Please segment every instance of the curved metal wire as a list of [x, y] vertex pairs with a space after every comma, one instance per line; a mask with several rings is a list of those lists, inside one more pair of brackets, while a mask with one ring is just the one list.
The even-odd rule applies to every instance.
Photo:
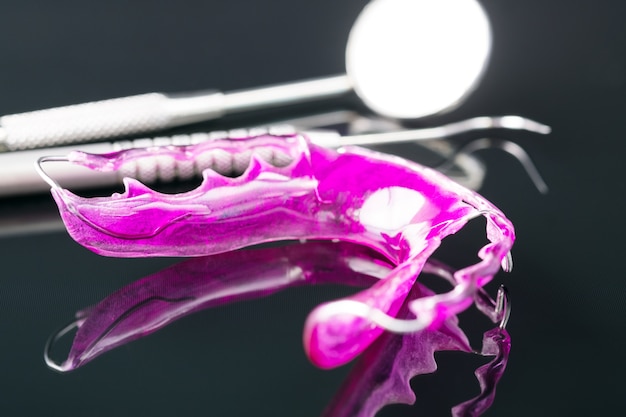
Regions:
[[51, 335], [47, 340], [44, 347], [44, 360], [47, 366], [55, 371], [63, 373], [67, 371], [63, 365], [63, 363], [59, 363], [50, 358], [50, 354], [55, 343], [64, 336], [75, 328], [79, 327], [81, 320], [79, 317], [64, 326]]

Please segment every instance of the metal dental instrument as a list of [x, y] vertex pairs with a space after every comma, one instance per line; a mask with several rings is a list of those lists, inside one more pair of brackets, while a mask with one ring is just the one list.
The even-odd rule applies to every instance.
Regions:
[[[146, 183], [154, 182], [160, 180], [167, 182], [173, 181], [176, 177], [161, 178], [158, 158], [146, 158], [144, 165], [134, 166], [132, 172], [119, 171], [107, 172], [95, 172], [83, 167], [70, 164], [52, 164], [44, 171], [41, 165], [45, 162], [68, 162], [67, 157], [62, 156], [75, 148], [67, 147], [53, 149], [58, 156], [41, 156], [37, 159], [36, 170], [29, 178], [28, 186], [18, 189], [11, 187], [12, 182], [0, 183], [0, 195], [9, 188], [14, 194], [26, 188], [29, 192], [38, 191], [47, 191], [49, 186], [58, 187], [60, 182], [65, 188], [82, 189], [118, 185], [123, 176], [132, 176]], [[419, 129], [349, 136], [341, 136], [337, 132], [323, 129], [304, 132], [316, 145], [335, 148], [348, 145], [401, 143], [409, 141], [432, 140], [470, 131], [497, 128], [521, 130], [544, 134], [549, 132], [549, 127], [518, 116], [504, 116], [500, 117], [479, 117], [434, 128]], [[227, 138], [231, 136], [240, 137], [259, 135], [267, 132], [279, 135], [293, 132], [294, 128], [290, 126], [276, 126], [267, 128], [238, 129], [229, 132], [223, 131], [147, 139], [92, 144], [81, 147], [82, 151], [92, 153], [106, 153], [134, 148], [142, 148], [155, 146], [184, 145], [191, 145], [207, 141]], [[22, 152], [29, 155], [30, 162], [35, 157], [35, 153], [51, 155], [51, 149]], [[199, 173], [208, 167], [199, 164], [194, 169]], [[0, 182], [3, 177], [0, 171]]]
[[531, 158], [521, 146], [511, 141], [494, 138], [481, 138], [472, 141], [455, 151], [455, 155], [450, 158], [444, 164], [434, 167], [444, 173], [451, 168], [457, 155], [463, 155], [472, 154], [480, 150], [487, 149], [498, 149], [507, 153], [517, 159], [534, 185], [541, 194], [548, 194], [548, 186], [540, 175]]
[[227, 114], [339, 96], [354, 90], [366, 105], [380, 115], [396, 118], [419, 118], [447, 110], [461, 102], [475, 87], [485, 68], [491, 48], [491, 33], [488, 20], [481, 6], [474, 0], [374, 0], [365, 7], [352, 28], [346, 48], [346, 74], [326, 78], [228, 93], [199, 93], [188, 95], [170, 95], [154, 93], [74, 105], [0, 117], [0, 151], [12, 151], [74, 144], [158, 131], [177, 126], [218, 118]]

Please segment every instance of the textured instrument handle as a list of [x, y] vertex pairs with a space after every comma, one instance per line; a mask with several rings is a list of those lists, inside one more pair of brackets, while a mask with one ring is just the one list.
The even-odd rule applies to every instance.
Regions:
[[254, 89], [237, 91], [227, 94], [214, 91], [171, 96], [159, 93], [153, 93], [74, 105], [0, 117], [0, 152], [32, 149], [81, 143], [136, 134], [153, 132], [176, 126], [208, 120], [219, 117], [226, 113], [241, 112], [272, 106], [285, 105], [341, 95], [351, 90], [351, 83], [346, 75], [337, 76]]
[[171, 99], [160, 92], [86, 103], [5, 116], [0, 118], [0, 140], [4, 145], [5, 150], [11, 151], [63, 145], [160, 130], [170, 127], [173, 117], [170, 103]]

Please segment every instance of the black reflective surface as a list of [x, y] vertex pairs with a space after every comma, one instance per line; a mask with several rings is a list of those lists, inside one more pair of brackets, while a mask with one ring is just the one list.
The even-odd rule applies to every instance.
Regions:
[[[549, 137], [503, 132], [501, 136], [515, 140], [529, 152], [550, 187], [549, 195], [540, 195], [513, 159], [497, 151], [481, 152], [489, 170], [482, 193], [502, 209], [516, 225], [518, 237], [514, 251], [515, 271], [496, 277], [508, 286], [514, 307], [509, 327], [513, 340], [512, 356], [489, 416], [619, 415], [625, 363], [623, 356], [626, 296], [622, 257], [625, 246], [623, 166], [626, 104], [626, 30], [623, 26], [624, 4], [616, 0], [499, 2], [483, 1], [494, 28], [494, 51], [483, 83], [464, 105], [453, 112], [420, 123], [431, 125], [484, 114], [519, 114], [552, 125], [554, 133]], [[113, 351], [73, 373], [62, 375], [46, 369], [41, 354], [47, 337], [82, 308], [98, 301], [117, 288], [175, 262], [169, 259], [115, 259], [99, 257], [78, 246], [62, 231], [52, 231], [57, 214], [49, 195], [0, 200], [0, 256], [3, 262], [0, 283], [0, 415], [115, 415], [318, 416], [348, 370], [321, 371], [308, 364], [301, 346], [301, 329], [307, 313], [321, 301], [337, 295], [335, 289], [301, 289], [265, 299], [196, 314], [153, 335]], [[234, 1], [41, 2], [25, 1], [0, 6], [0, 115], [152, 91], [176, 92], [216, 88], [230, 90], [340, 73], [348, 30], [365, 1]], [[481, 361], [450, 354], [440, 356], [441, 375], [416, 378], [418, 401], [415, 407], [395, 406], [381, 412], [383, 416], [448, 415], [447, 408], [476, 393], [471, 369]], [[452, 264], [473, 260], [475, 246], [463, 241], [476, 235], [469, 231], [440, 252]], [[264, 112], [250, 119], [236, 118], [192, 128], [207, 130], [281, 116], [286, 112]], [[355, 100], [347, 99], [291, 110], [298, 114], [329, 108], [355, 108]]]

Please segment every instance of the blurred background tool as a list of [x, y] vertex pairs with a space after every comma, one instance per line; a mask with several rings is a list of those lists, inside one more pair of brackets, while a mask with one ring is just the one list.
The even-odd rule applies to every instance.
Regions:
[[345, 53], [347, 74], [312, 80], [225, 93], [218, 92], [171, 95], [152, 93], [4, 116], [0, 118], [0, 150], [10, 151], [64, 145], [159, 131], [178, 126], [219, 118], [223, 115], [340, 96], [354, 90], [366, 105], [381, 115], [402, 118], [418, 118], [434, 114], [457, 105], [474, 87], [485, 69], [491, 46], [491, 33], [489, 23], [481, 6], [473, 0], [375, 0], [365, 7], [351, 30]]

